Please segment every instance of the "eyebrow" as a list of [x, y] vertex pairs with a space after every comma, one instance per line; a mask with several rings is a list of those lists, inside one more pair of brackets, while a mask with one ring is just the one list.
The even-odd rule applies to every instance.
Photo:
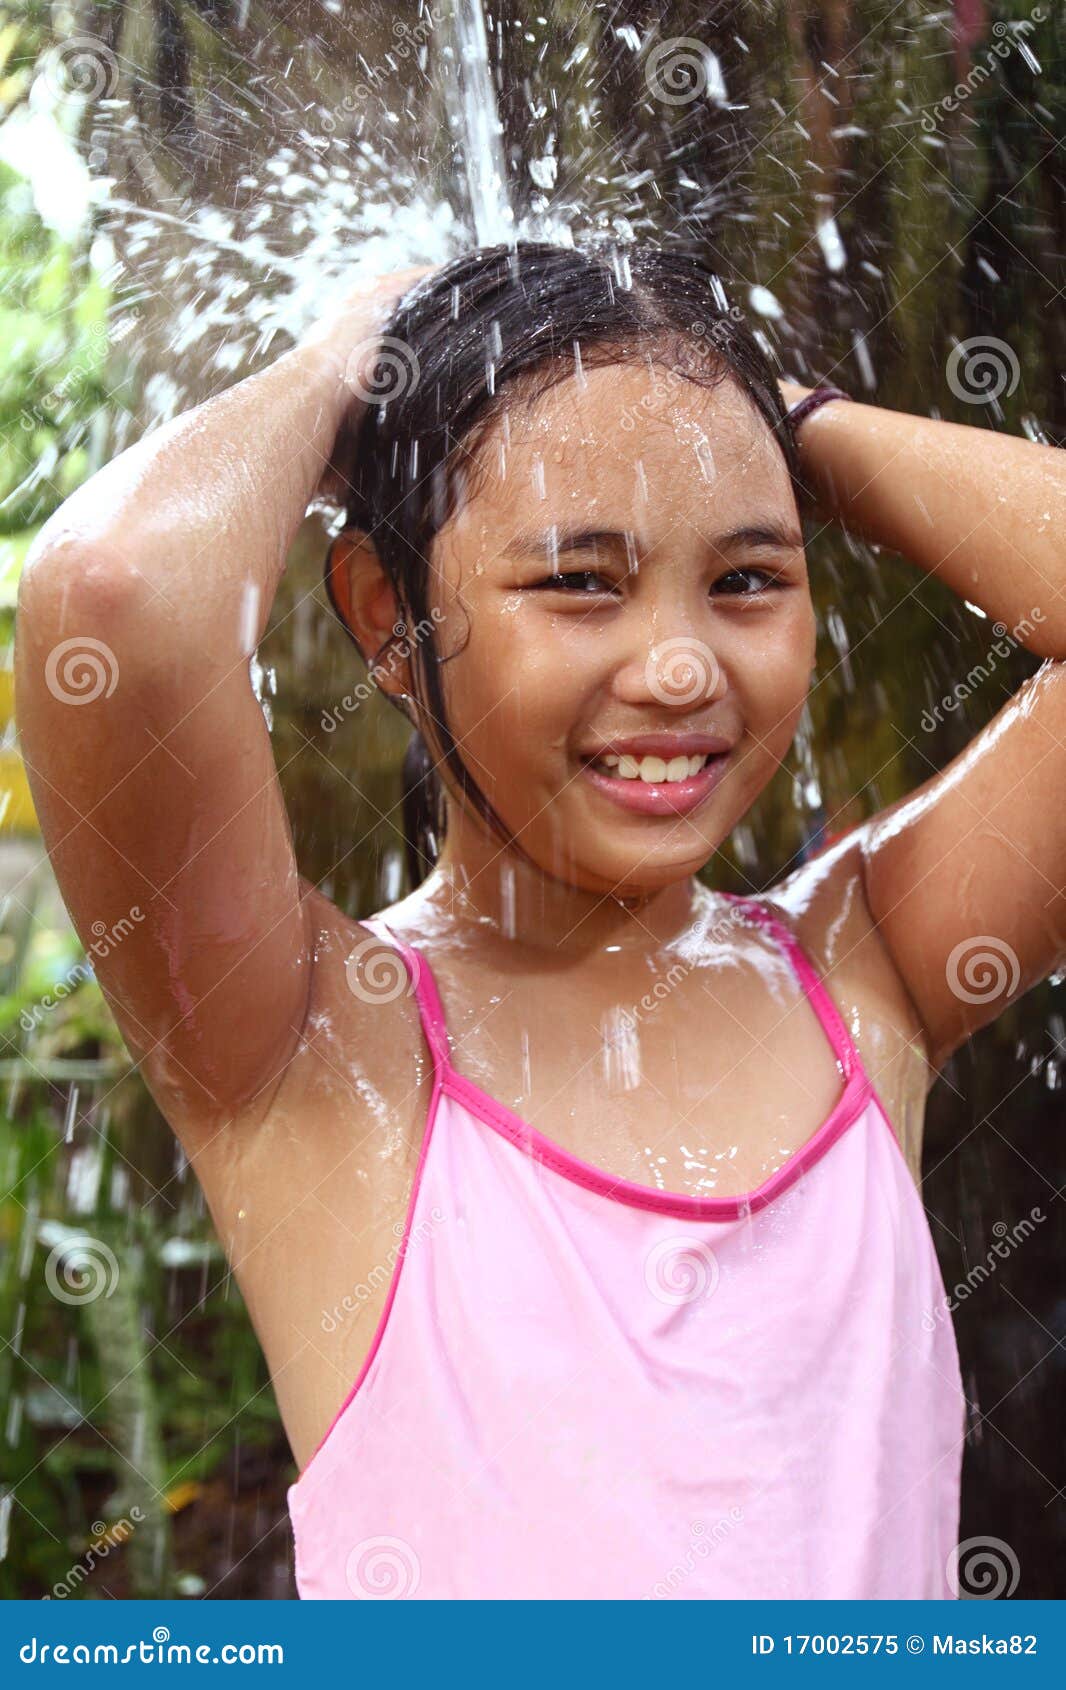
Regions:
[[599, 545], [622, 541], [625, 545], [626, 536], [625, 531], [554, 527], [540, 533], [519, 536], [504, 549], [504, 555], [512, 557], [534, 553], [549, 556], [555, 551], [591, 550]]
[[803, 549], [803, 538], [801, 532], [794, 528], [773, 518], [767, 518], [754, 525], [743, 525], [715, 537], [711, 542], [713, 548], [723, 553], [741, 546], [774, 546], [790, 549]]
[[[627, 531], [560, 527], [530, 535], [519, 536], [504, 549], [504, 555], [511, 557], [533, 554], [551, 556], [554, 551], [565, 552], [588, 550], [613, 543], [626, 543]], [[759, 518], [757, 522], [739, 526], [713, 536], [707, 543], [717, 553], [725, 555], [742, 548], [773, 547], [798, 550], [803, 548], [803, 537], [798, 531], [774, 518]]]

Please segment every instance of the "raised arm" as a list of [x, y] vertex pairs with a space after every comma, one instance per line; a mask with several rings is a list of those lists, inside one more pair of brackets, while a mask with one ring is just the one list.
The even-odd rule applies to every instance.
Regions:
[[[1015, 642], [1047, 660], [958, 757], [909, 796], [867, 822], [862, 831], [865, 885], [871, 911], [921, 1017], [934, 1070], [971, 1033], [996, 1018], [1010, 1001], [1057, 969], [1066, 953], [1066, 666], [1066, 453], [992, 431], [921, 418], [853, 402], [833, 401], [799, 425], [800, 460], [821, 515], [888, 549], [900, 552], [986, 613], [991, 667], [1001, 664]], [[788, 403], [808, 390], [782, 383]], [[915, 723], [899, 722], [901, 734], [915, 732]]]
[[122, 1032], [176, 1131], [195, 1134], [268, 1099], [296, 1045], [308, 996], [311, 959], [305, 908], [266, 724], [250, 683], [249, 660], [264, 630], [293, 536], [328, 466], [339, 428], [361, 405], [343, 376], [351, 347], [370, 337], [403, 278], [391, 278], [374, 295], [348, 308], [267, 369], [161, 427], [109, 463], [63, 505], [38, 536], [23, 572], [17, 618], [16, 689], [20, 740], [45, 841], [63, 896]]

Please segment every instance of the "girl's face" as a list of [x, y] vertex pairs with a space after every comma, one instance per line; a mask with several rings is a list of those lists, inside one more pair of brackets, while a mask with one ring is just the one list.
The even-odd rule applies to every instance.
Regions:
[[[701, 869], [764, 788], [792, 743], [814, 662], [815, 628], [799, 519], [784, 458], [764, 422], [734, 381], [707, 388], [644, 363], [593, 367], [510, 409], [478, 448], [470, 493], [437, 538], [432, 557], [444, 694], [449, 722], [467, 767], [504, 822], [543, 871], [587, 890], [629, 896], [647, 894]], [[710, 736], [690, 753], [713, 752], [707, 766], [638, 764], [653, 780], [628, 780], [591, 760], [615, 742], [661, 734], [663, 764], [685, 754], [684, 735]], [[453, 829], [482, 825], [456, 815], [452, 801], [448, 849], [457, 843]]]

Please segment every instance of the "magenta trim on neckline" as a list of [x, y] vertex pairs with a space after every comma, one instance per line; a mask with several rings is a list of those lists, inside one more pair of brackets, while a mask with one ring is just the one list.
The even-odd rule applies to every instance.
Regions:
[[858, 1116], [876, 1094], [833, 1001], [794, 936], [763, 904], [736, 894], [721, 893], [774, 936], [794, 970], [832, 1048], [845, 1080], [840, 1097], [817, 1131], [756, 1189], [728, 1198], [661, 1191], [613, 1174], [574, 1155], [455, 1069], [451, 1061], [442, 1002], [432, 970], [424, 954], [400, 939], [380, 916], [365, 919], [362, 924], [398, 949], [410, 973], [434, 1067], [434, 1103], [438, 1087], [515, 1145], [567, 1179], [614, 1201], [682, 1218], [732, 1220], [766, 1206], [818, 1161]]
[[724, 1198], [660, 1191], [606, 1172], [574, 1155], [464, 1077], [449, 1068], [442, 1089], [517, 1146], [564, 1177], [602, 1196], [636, 1207], [689, 1219], [729, 1220], [762, 1209], [816, 1163], [862, 1112], [872, 1096], [870, 1082], [857, 1070], [853, 1073], [832, 1111], [815, 1133], [757, 1188], [745, 1194]]

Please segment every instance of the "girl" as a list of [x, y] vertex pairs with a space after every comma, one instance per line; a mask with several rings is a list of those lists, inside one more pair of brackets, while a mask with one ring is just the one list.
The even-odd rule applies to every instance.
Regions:
[[[1055, 449], [778, 384], [756, 340], [699, 259], [647, 249], [617, 260], [522, 244], [476, 252], [415, 283], [396, 277], [325, 322], [275, 364], [125, 450], [65, 504], [41, 534], [21, 583], [17, 688], [22, 739], [45, 839], [78, 931], [140, 912], [99, 972], [120, 1027], [200, 1179], [264, 1348], [300, 1475], [289, 1491], [303, 1596], [938, 1598], [954, 1593], [964, 1401], [943, 1286], [918, 1190], [924, 1096], [950, 1052], [1063, 959], [1066, 741], [1066, 467]], [[914, 559], [1047, 661], [956, 762], [756, 899], [719, 894], [699, 878], [786, 757], [811, 681], [815, 634], [799, 507]], [[343, 494], [348, 518], [329, 550], [329, 593], [381, 688], [416, 729], [425, 814], [408, 791], [411, 858], [431, 872], [375, 920], [356, 922], [298, 875], [265, 725], [247, 673], [298, 525], [314, 493]], [[87, 694], [67, 667], [87, 645], [99, 672]], [[996, 990], [969, 971], [974, 952], [993, 960]]]

